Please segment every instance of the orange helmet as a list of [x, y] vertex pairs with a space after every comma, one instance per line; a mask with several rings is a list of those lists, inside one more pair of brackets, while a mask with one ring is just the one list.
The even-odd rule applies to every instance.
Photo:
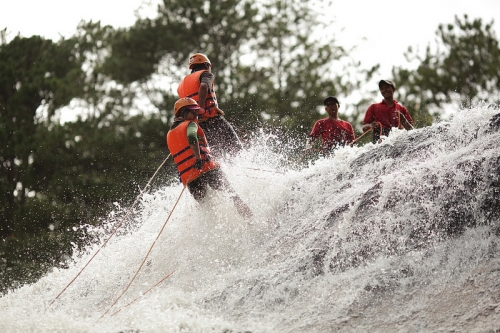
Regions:
[[194, 53], [196, 54], [191, 55], [189, 59], [189, 69], [191, 69], [194, 65], [199, 64], [207, 63], [212, 67], [211, 63], [207, 56], [203, 54], [199, 53]]
[[185, 107], [191, 106], [190, 109], [200, 109], [199, 105], [198, 104], [194, 99], [187, 97], [183, 98], [182, 98], [176, 101], [174, 105], [174, 115], [177, 116], [180, 110], [184, 108]]

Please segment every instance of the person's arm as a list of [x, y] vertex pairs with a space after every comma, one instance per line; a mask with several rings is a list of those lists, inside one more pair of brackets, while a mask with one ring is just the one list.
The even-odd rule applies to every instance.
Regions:
[[414, 128], [412, 124], [409, 121], [404, 115], [405, 114], [401, 113], [401, 123], [403, 127], [407, 130], [412, 130]]
[[371, 129], [375, 130], [379, 128], [379, 123], [375, 121], [373, 114], [373, 104], [369, 106], [365, 114], [364, 121], [363, 119], [363, 124], [362, 128], [363, 132], [365, 132]]
[[198, 103], [201, 108], [205, 107], [206, 100], [208, 93], [210, 87], [212, 86], [214, 77], [212, 73], [208, 72], [204, 72], [200, 77], [200, 86], [198, 94]]
[[196, 160], [195, 168], [200, 169], [201, 169], [202, 164], [203, 162], [201, 158], [200, 148], [199, 147], [198, 138], [197, 134], [198, 126], [195, 122], [190, 122], [187, 128], [187, 137], [189, 145], [192, 150]]
[[404, 108], [404, 110], [402, 114], [404, 117], [403, 126], [408, 130], [414, 129], [414, 124], [413, 120], [411, 116], [406, 108]]
[[201, 81], [198, 94], [199, 98], [198, 99], [198, 103], [201, 108], [205, 108], [206, 98], [208, 94], [208, 86], [206, 83], [202, 82]]
[[402, 126], [407, 130], [411, 130], [414, 128], [413, 125], [413, 120], [410, 115], [407, 109], [403, 106], [400, 107], [402, 108], [397, 110], [397, 111], [399, 114], [399, 121]]
[[355, 137], [355, 133], [352, 124], [348, 123], [349, 124], [349, 128], [347, 142], [345, 143], [350, 144], [354, 142], [356, 138]]
[[363, 132], [365, 132], [371, 129], [372, 128], [371, 124], [363, 124], [362, 129]]

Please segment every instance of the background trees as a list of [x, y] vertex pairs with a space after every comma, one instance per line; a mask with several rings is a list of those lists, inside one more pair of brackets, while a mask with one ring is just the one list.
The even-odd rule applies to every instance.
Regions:
[[462, 19], [456, 16], [454, 24], [441, 24], [436, 33], [439, 42], [435, 48], [428, 46], [424, 56], [418, 55], [418, 51], [410, 47], [406, 56], [409, 61], [417, 61], [418, 67], [414, 70], [394, 67], [393, 71], [396, 82], [400, 82], [399, 92], [414, 116], [425, 125], [429, 123], [430, 114], [438, 118], [442, 111], [442, 107], [448, 103], [456, 102], [460, 106], [469, 107], [481, 100], [492, 103], [498, 103], [500, 99], [499, 93], [500, 89], [500, 51], [498, 41], [492, 28], [493, 22], [485, 24], [479, 19], [470, 20], [465, 14]]
[[[110, 56], [103, 65], [103, 71], [122, 84], [144, 83], [160, 76], [167, 76], [177, 83], [187, 72], [187, 58], [194, 52], [205, 52], [211, 60], [216, 78], [218, 97], [222, 109], [228, 112], [226, 117], [245, 133], [272, 121], [276, 125], [304, 134], [313, 123], [311, 119], [319, 116], [318, 105], [328, 93], [346, 93], [357, 86], [339, 77], [331, 68], [348, 54], [343, 48], [336, 45], [332, 35], [322, 34], [320, 39], [315, 33], [321, 26], [317, 18], [318, 12], [307, 2], [292, 0], [240, 1], [234, 0], [192, 1], [188, 7], [177, 0], [163, 2], [155, 19], [138, 20], [133, 27], [116, 31], [109, 46]], [[148, 89], [148, 96], [156, 96], [150, 100], [167, 116], [171, 116], [171, 107], [178, 94], [168, 86], [163, 89]]]
[[[188, 8], [181, 0], [171, 0], [162, 2], [155, 19], [140, 19], [130, 28], [118, 29], [95, 22], [82, 22], [72, 38], [54, 43], [41, 37], [21, 38], [0, 45], [0, 224], [0, 290], [4, 291], [21, 283], [34, 281], [51, 267], [64, 266], [75, 249], [82, 249], [94, 237], [85, 226], [110, 222], [105, 217], [119, 205], [128, 207], [168, 153], [164, 139], [170, 125], [173, 103], [177, 99], [176, 84], [188, 72], [187, 59], [192, 52], [205, 52], [212, 61], [220, 104], [243, 138], [260, 128], [285, 134], [280, 138], [296, 143], [288, 153], [297, 153], [314, 122], [325, 115], [320, 112], [324, 97], [331, 94], [346, 96], [363, 82], [348, 75], [360, 64], [347, 58], [348, 54], [318, 22], [318, 13], [306, 2], [295, 0], [238, 1], [234, 0], [193, 0]], [[467, 106], [482, 97], [497, 102], [499, 89], [498, 42], [491, 29], [492, 23], [484, 26], [480, 20], [469, 22], [466, 15], [463, 20], [456, 19], [455, 25], [440, 26], [437, 34], [442, 39], [437, 49], [428, 48], [423, 58], [409, 49], [408, 58], [418, 62], [418, 69], [394, 68], [394, 79], [398, 84], [398, 98], [407, 106], [420, 127], [431, 123], [435, 110], [459, 96]], [[170, 162], [154, 186], [176, 181], [175, 169]], [[364, 100], [357, 104], [357, 113], [347, 117], [355, 126], [371, 101]], [[60, 123], [58, 116], [61, 109], [72, 110], [78, 115], [72, 122]], [[355, 73], [368, 80], [378, 72], [376, 63], [369, 71]]]
[[0, 131], [0, 163], [1, 172], [0, 188], [2, 199], [0, 206], [0, 234], [2, 238], [11, 235], [16, 225], [23, 224], [36, 219], [27, 209], [33, 196], [39, 189], [40, 180], [33, 167], [34, 159], [39, 147], [36, 138], [37, 129], [44, 125], [41, 117], [37, 117], [37, 112], [45, 112], [48, 126], [50, 117], [56, 109], [69, 103], [72, 98], [82, 93], [80, 84], [82, 80], [81, 62], [74, 54], [74, 40], [64, 40], [58, 43], [35, 36], [30, 38], [23, 38], [17, 37], [7, 45], [0, 45], [0, 116], [1, 120]]
[[[75, 38], [54, 43], [37, 36], [29, 38], [17, 37], [9, 43], [0, 46], [0, 189], [1, 193], [0, 210], [0, 281], [0, 290], [18, 283], [34, 281], [50, 267], [64, 265], [74, 249], [87, 245], [93, 239], [84, 226], [102, 223], [100, 218], [116, 208], [113, 203], [127, 204], [138, 193], [138, 184], [145, 184], [159, 163], [166, 157], [166, 148], [163, 139], [166, 133], [165, 125], [159, 115], [145, 116], [141, 114], [131, 116], [124, 112], [127, 96], [120, 88], [109, 87], [104, 76], [98, 70], [102, 39], [91, 39], [90, 33], [108, 31], [93, 24], [83, 25]], [[60, 124], [55, 111], [77, 100], [86, 110], [85, 114], [74, 122]]]

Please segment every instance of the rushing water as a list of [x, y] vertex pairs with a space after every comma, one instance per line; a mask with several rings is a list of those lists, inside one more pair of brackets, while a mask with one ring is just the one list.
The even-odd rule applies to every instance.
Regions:
[[[320, 159], [298, 168], [287, 168], [286, 154], [276, 153], [276, 137], [271, 146], [265, 135], [256, 138], [253, 147], [222, 167], [236, 190], [255, 213], [250, 222], [240, 217], [226, 194], [213, 192], [211, 198], [199, 206], [180, 185], [165, 187], [143, 196], [128, 232], [120, 232], [107, 243], [81, 274], [51, 306], [53, 300], [84, 266], [101, 244], [75, 256], [69, 269], [52, 271], [33, 285], [27, 285], [0, 298], [0, 332], [360, 332], [500, 332], [500, 122], [498, 109], [483, 105], [472, 109], [458, 111], [451, 121], [412, 131], [395, 131], [381, 144], [339, 149], [334, 157]], [[128, 289], [124, 292], [154, 242], [151, 253]], [[143, 295], [148, 290], [172, 272], [171, 276]], [[170, 218], [162, 233], [157, 237], [171, 212]], [[110, 224], [119, 221], [110, 217]]]

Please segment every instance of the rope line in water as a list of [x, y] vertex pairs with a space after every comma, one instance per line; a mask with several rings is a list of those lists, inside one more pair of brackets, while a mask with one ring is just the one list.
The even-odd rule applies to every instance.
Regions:
[[161, 164], [153, 175], [149, 181], [137, 197], [133, 204], [128, 210], [126, 214], [120, 221], [116, 226], [110, 235], [94, 254], [84, 266], [78, 273], [54, 299], [49, 305], [50, 307], [54, 303], [81, 274], [100, 251], [109, 241], [116, 233], [121, 225], [129, 215], [132, 210], [138, 202], [140, 198], [145, 192], [145, 191], [155, 177], [159, 171], [167, 161], [171, 155], [170, 153], [165, 160]]
[[268, 170], [256, 168], [246, 167], [248, 169], [252, 170], [263, 171], [273, 173], [286, 174], [283, 172], [271, 170]]
[[[129, 288], [135, 279], [142, 268], [153, 248], [163, 231], [173, 213], [183, 194], [187, 186], [184, 185], [182, 190], [177, 199], [174, 205], [162, 227], [159, 232], [156, 238], [153, 242], [144, 258], [139, 267], [135, 273], [130, 281], [121, 293], [113, 303], [101, 316], [98, 321], [104, 317], [113, 307], [121, 298]], [[194, 174], [194, 169], [190, 176], [186, 182], [186, 185], [189, 181]]]
[[145, 295], [154, 288], [160, 284], [165, 280], [171, 276], [176, 271], [174, 270], [159, 281], [154, 285], [151, 287], [146, 291], [136, 298], [110, 315], [111, 316], [113, 316], [119, 312], [126, 307], [130, 305]]

